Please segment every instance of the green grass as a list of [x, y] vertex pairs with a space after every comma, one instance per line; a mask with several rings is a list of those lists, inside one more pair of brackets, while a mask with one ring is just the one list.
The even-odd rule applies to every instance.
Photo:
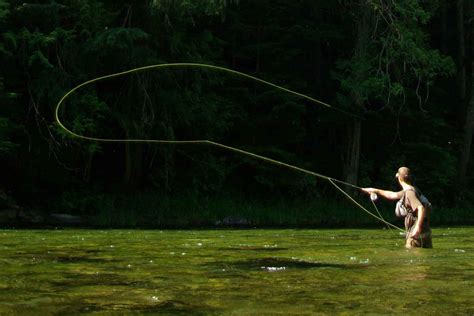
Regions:
[[[345, 200], [323, 199], [312, 201], [305, 201], [277, 199], [270, 199], [266, 201], [249, 199], [244, 197], [226, 196], [199, 197], [195, 195], [169, 196], [162, 197], [152, 193], [141, 193], [128, 196], [108, 196], [101, 199], [101, 205], [97, 207], [97, 212], [93, 214], [89, 221], [92, 226], [111, 227], [168, 227], [173, 228], [231, 226], [232, 222], [244, 221], [244, 224], [234, 226], [261, 227], [360, 227], [375, 226], [384, 227], [384, 224], [365, 213], [355, 205]], [[402, 224], [393, 216], [393, 209], [387, 206], [380, 209], [384, 218], [393, 223]], [[366, 205], [369, 210], [374, 212], [372, 205]], [[444, 220], [444, 217], [438, 216], [435, 221]], [[464, 214], [459, 211], [458, 215]]]
[[[61, 213], [68, 213], [85, 217], [86, 225], [95, 227], [152, 228], [158, 227], [171, 228], [221, 227], [232, 226], [232, 222], [243, 221], [243, 225], [233, 225], [249, 227], [385, 227], [385, 224], [365, 213], [357, 206], [342, 196], [337, 197], [321, 196], [310, 199], [292, 199], [286, 196], [282, 197], [257, 197], [251, 198], [245, 195], [231, 194], [217, 194], [206, 196], [200, 196], [196, 194], [164, 195], [153, 192], [142, 192], [131, 194], [85, 194], [69, 195], [64, 198], [62, 203], [58, 203], [50, 212]], [[434, 207], [430, 219], [433, 226], [474, 224], [472, 212], [468, 207]], [[402, 220], [396, 218], [394, 214], [394, 203], [383, 201], [379, 201], [378, 206], [383, 217], [390, 222], [399, 226], [403, 225]], [[375, 213], [375, 209], [366, 197], [358, 197], [357, 201], [361, 202], [370, 211]]]
[[446, 207], [441, 207], [439, 208], [434, 208], [431, 214], [430, 219], [431, 223], [435, 225], [470, 225], [474, 224], [474, 211], [466, 207], [454, 207], [450, 208]]

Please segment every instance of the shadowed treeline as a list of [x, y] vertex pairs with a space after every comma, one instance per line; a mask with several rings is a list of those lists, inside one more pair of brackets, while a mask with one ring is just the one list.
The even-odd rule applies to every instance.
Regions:
[[[207, 139], [239, 148], [361, 186], [374, 186], [397, 190], [393, 177], [398, 166], [407, 165], [415, 172], [415, 182], [434, 205], [432, 224], [465, 224], [472, 218], [470, 209], [474, 199], [471, 144], [473, 127], [472, 66], [474, 4], [469, 1], [363, 1], [174, 1], [159, 0], [140, 2], [86, 0], [36, 3], [0, 0], [0, 222], [11, 225], [28, 224], [52, 225], [65, 223], [106, 227], [313, 226], [358, 226], [377, 225], [325, 182], [218, 149], [199, 145], [109, 144], [72, 139], [54, 123], [54, 107], [69, 89], [90, 79], [146, 65], [179, 62], [203, 63], [234, 69], [305, 94], [353, 114], [356, 118], [303, 100], [280, 91], [224, 73], [198, 69], [175, 69], [143, 72], [101, 81], [77, 91], [69, 98], [60, 114], [68, 128], [79, 134], [95, 137], [181, 140]], [[395, 222], [390, 204], [381, 202], [383, 216]], [[350, 192], [357, 199], [367, 203], [367, 197]]]

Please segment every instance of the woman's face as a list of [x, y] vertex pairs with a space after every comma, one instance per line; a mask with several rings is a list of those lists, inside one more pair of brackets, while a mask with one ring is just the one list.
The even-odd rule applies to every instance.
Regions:
[[400, 175], [397, 171], [396, 175], [395, 173], [395, 177], [399, 184], [401, 184], [401, 180]]

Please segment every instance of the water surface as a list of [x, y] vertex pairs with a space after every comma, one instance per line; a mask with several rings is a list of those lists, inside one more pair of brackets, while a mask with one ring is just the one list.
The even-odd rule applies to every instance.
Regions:
[[0, 314], [70, 314], [151, 313], [192, 315], [233, 314], [332, 314], [336, 313], [367, 314], [474, 314], [474, 227], [433, 229], [434, 249], [404, 249], [403, 237], [394, 231], [354, 229], [326, 230], [204, 230], [179, 231], [165, 230], [0, 230], [0, 264]]

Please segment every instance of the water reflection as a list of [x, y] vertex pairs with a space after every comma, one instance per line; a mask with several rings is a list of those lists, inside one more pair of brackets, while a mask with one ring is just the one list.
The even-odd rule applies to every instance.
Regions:
[[417, 281], [424, 280], [427, 278], [430, 266], [426, 262], [433, 254], [433, 249], [415, 248], [410, 249], [406, 249], [404, 254], [408, 256], [407, 262], [405, 262], [403, 271], [400, 276], [400, 280], [405, 281]]

